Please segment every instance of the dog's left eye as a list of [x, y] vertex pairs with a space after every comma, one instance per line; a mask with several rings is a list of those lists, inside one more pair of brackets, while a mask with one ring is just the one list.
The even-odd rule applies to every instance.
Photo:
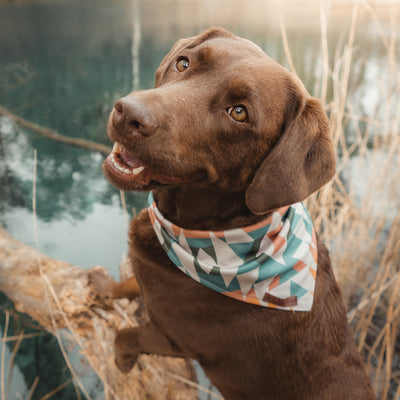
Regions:
[[175, 64], [175, 68], [180, 72], [184, 72], [189, 66], [189, 61], [187, 57], [179, 57], [176, 62]]
[[235, 121], [240, 122], [244, 122], [248, 120], [248, 113], [246, 107], [243, 105], [236, 105], [234, 106], [229, 108], [228, 111], [229, 114]]

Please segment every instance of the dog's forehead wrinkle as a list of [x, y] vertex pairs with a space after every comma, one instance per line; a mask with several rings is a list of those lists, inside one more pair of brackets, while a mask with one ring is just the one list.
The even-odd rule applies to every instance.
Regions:
[[197, 60], [201, 63], [212, 62], [215, 57], [215, 53], [214, 49], [210, 46], [206, 45], [206, 46], [200, 48], [196, 55], [197, 56]]
[[196, 37], [190, 38], [187, 48], [191, 49], [195, 48], [205, 42], [213, 40], [219, 38], [235, 38], [235, 36], [231, 33], [221, 28], [212, 28], [202, 33]]
[[236, 78], [229, 80], [227, 85], [228, 89], [228, 95], [230, 98], [245, 99], [253, 96], [256, 92], [256, 86], [252, 84], [251, 80], [241, 76]]
[[216, 57], [224, 57], [228, 60], [237, 58], [242, 59], [246, 59], [252, 56], [254, 57], [269, 58], [263, 50], [257, 45], [248, 40], [237, 37], [223, 37], [216, 36], [218, 37], [213, 37], [207, 40], [200, 41], [196, 41], [185, 46], [178, 48], [178, 52], [175, 52], [175, 56], [179, 52], [187, 52], [193, 54], [202, 54], [208, 53]]
[[[227, 97], [233, 100], [236, 99], [248, 99], [260, 104], [260, 102], [276, 102], [281, 103], [279, 98], [283, 99], [286, 95], [287, 88], [281, 79], [275, 79], [275, 73], [270, 67], [270, 66], [263, 63], [259, 63], [243, 68], [241, 64], [234, 68], [225, 80], [225, 89]], [[278, 95], [278, 99], [274, 98]]]

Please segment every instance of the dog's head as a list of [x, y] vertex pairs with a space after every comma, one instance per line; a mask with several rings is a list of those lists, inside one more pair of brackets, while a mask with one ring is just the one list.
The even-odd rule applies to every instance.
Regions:
[[297, 78], [270, 58], [257, 46], [222, 29], [211, 29], [198, 36], [178, 41], [162, 62], [156, 73], [155, 89], [135, 92], [117, 101], [108, 121], [108, 134], [114, 144], [114, 150], [104, 163], [105, 174], [113, 184], [124, 190], [150, 190], [161, 185], [193, 185], [228, 192], [246, 191], [246, 204], [253, 213], [262, 214], [270, 210], [302, 200], [325, 184], [334, 175], [335, 159], [327, 118], [319, 101], [311, 97]]

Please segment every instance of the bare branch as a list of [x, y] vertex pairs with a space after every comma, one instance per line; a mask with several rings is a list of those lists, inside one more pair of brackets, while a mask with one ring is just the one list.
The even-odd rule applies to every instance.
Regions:
[[29, 121], [9, 111], [5, 107], [0, 106], [0, 114], [9, 118], [22, 127], [26, 128], [37, 133], [46, 138], [57, 141], [67, 144], [87, 149], [93, 151], [97, 151], [101, 153], [106, 154], [110, 153], [111, 147], [98, 143], [81, 138], [76, 138], [62, 135], [46, 127], [44, 127]]

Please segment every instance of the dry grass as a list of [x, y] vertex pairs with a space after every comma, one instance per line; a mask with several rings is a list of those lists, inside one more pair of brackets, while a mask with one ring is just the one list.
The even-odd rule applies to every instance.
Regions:
[[[400, 185], [400, 87], [398, 71], [400, 67], [395, 54], [396, 29], [400, 15], [398, 4], [391, 11], [391, 27], [389, 35], [385, 34], [381, 24], [372, 7], [367, 2], [355, 2], [352, 12], [351, 24], [347, 41], [341, 49], [337, 49], [333, 66], [328, 65], [328, 48], [324, 5], [321, 1], [321, 43], [323, 66], [321, 73], [321, 92], [315, 95], [325, 100], [328, 85], [333, 86], [333, 101], [326, 105], [334, 140], [341, 155], [334, 180], [308, 202], [309, 208], [322, 239], [330, 248], [332, 261], [348, 310], [348, 317], [360, 350], [365, 358], [367, 370], [378, 398], [382, 400], [400, 398], [400, 297], [400, 215], [399, 211]], [[361, 8], [367, 10], [380, 32], [382, 44], [386, 50], [388, 70], [393, 72], [393, 81], [386, 80], [386, 86], [379, 82], [380, 104], [374, 115], [355, 115], [347, 90], [352, 66], [352, 57], [356, 47], [355, 36], [357, 25], [357, 15]], [[347, 125], [356, 139], [349, 143], [346, 137]]]

